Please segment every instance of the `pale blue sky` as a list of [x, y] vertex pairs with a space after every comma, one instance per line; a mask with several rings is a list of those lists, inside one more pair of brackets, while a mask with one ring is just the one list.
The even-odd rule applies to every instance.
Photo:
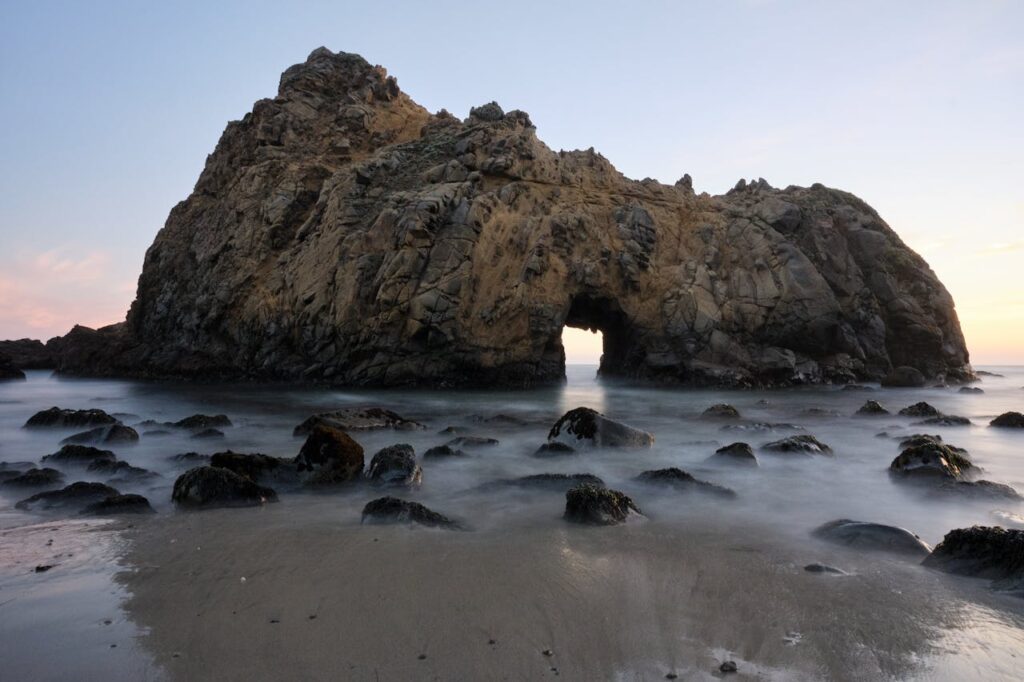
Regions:
[[227, 121], [244, 115], [256, 99], [274, 95], [280, 72], [320, 45], [357, 53], [386, 67], [412, 97], [432, 111], [444, 107], [458, 115], [489, 100], [529, 111], [542, 139], [555, 148], [596, 148], [628, 176], [673, 182], [688, 171], [698, 191], [723, 192], [741, 177], [764, 177], [777, 186], [820, 182], [852, 191], [871, 203], [901, 235], [927, 258], [954, 294], [976, 362], [1024, 362], [1024, 176], [1024, 3], [1007, 1], [939, 2], [526, 2], [505, 3], [345, 2], [1, 2], [0, 7], [0, 238], [0, 338], [60, 334], [76, 321], [95, 325], [123, 318], [145, 251], [173, 205], [187, 196]]

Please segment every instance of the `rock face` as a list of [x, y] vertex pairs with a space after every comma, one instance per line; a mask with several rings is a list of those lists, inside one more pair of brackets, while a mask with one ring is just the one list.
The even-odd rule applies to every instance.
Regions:
[[97, 427], [68, 437], [62, 440], [60, 444], [97, 444], [134, 443], [139, 440], [139, 435], [133, 428], [118, 424], [109, 424], [111, 425]]
[[731, 498], [737, 497], [735, 491], [712, 483], [697, 479], [687, 472], [675, 467], [665, 469], [645, 471], [635, 478], [639, 482], [654, 486], [662, 486], [685, 492], [696, 492]]
[[320, 381], [357, 385], [531, 385], [560, 381], [564, 375], [563, 326], [603, 330], [602, 373], [688, 384], [769, 385], [882, 378], [905, 366], [925, 377], [960, 381], [973, 375], [951, 297], [922, 258], [908, 248], [871, 207], [853, 195], [819, 185], [774, 189], [766, 181], [742, 182], [723, 196], [696, 194], [688, 180], [669, 185], [627, 179], [595, 151], [554, 152], [539, 140], [528, 114], [487, 104], [462, 121], [443, 111], [432, 115], [400, 91], [395, 80], [358, 56], [320, 48], [283, 73], [276, 98], [260, 100], [242, 120], [229, 123], [189, 198], [174, 208], [149, 251], [126, 322], [97, 330], [78, 327], [54, 344], [61, 372], [110, 375], [236, 377]]
[[119, 494], [117, 490], [101, 483], [93, 482], [75, 482], [59, 490], [38, 493], [24, 500], [19, 501], [15, 506], [18, 510], [33, 511], [40, 511], [76, 507], [80, 509], [97, 502]]
[[382, 449], [374, 455], [367, 470], [367, 478], [376, 485], [418, 487], [422, 482], [422, 469], [416, 462], [414, 449], [409, 444], [396, 444]]
[[1007, 412], [997, 417], [990, 422], [990, 426], [1005, 428], [1024, 428], [1024, 414], [1017, 412]]
[[929, 479], [935, 477], [942, 479], [959, 480], [974, 472], [975, 466], [959, 451], [940, 443], [926, 442], [922, 444], [908, 447], [890, 463], [889, 471], [895, 475]]

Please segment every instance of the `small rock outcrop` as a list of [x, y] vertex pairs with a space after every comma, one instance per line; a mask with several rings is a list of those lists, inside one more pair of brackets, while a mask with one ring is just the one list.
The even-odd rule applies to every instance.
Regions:
[[736, 497], [735, 491], [725, 487], [695, 478], [691, 474], [675, 467], [646, 471], [637, 476], [635, 480], [648, 485], [668, 487], [678, 491], [687, 492], [695, 492], [730, 498]]
[[999, 527], [974, 526], [970, 528], [951, 530], [922, 563], [927, 566], [950, 573], [993, 580], [995, 589], [1010, 590], [1024, 597], [1024, 530], [1006, 529]]
[[0, 485], [15, 488], [32, 488], [55, 487], [63, 484], [64, 480], [64, 474], [54, 468], [46, 467], [40, 468], [32, 468], [26, 471], [4, 479]]
[[832, 455], [832, 448], [811, 435], [804, 434], [789, 437], [762, 445], [761, 449], [772, 452], [785, 453], [795, 453], [811, 455]]
[[740, 413], [734, 406], [727, 404], [715, 404], [703, 411], [703, 416], [708, 418], [731, 419], [736, 419], [740, 418]]
[[568, 455], [572, 455], [577, 453], [576, 449], [572, 446], [562, 442], [555, 441], [540, 445], [534, 453], [534, 456], [543, 457], [552, 457]]
[[228, 416], [223, 414], [215, 415], [194, 414], [171, 424], [176, 428], [198, 431], [202, 431], [212, 429], [218, 429], [232, 426], [232, 423]]
[[90, 446], [74, 444], [63, 445], [57, 452], [42, 457], [41, 462], [69, 466], [87, 467], [98, 462], [106, 462], [112, 464], [117, 461], [115, 454], [108, 450], [103, 450]]
[[916, 556], [927, 556], [932, 549], [916, 535], [903, 528], [874, 523], [840, 519], [823, 524], [812, 532], [813, 536], [831, 542], [859, 549], [885, 551]]
[[368, 480], [377, 485], [415, 487], [422, 483], [422, 468], [417, 464], [414, 449], [409, 444], [397, 444], [382, 449], [373, 456], [366, 473]]
[[319, 485], [345, 483], [356, 480], [361, 477], [364, 466], [364, 452], [362, 447], [342, 430], [321, 424], [313, 427], [296, 458], [295, 463], [301, 479], [308, 484]]
[[753, 449], [749, 444], [742, 442], [737, 442], [717, 449], [711, 459], [717, 461], [726, 461], [749, 466], [758, 466], [759, 464]]
[[867, 400], [862, 407], [857, 410], [857, 415], [866, 416], [881, 416], [888, 415], [891, 413], [878, 402], [873, 400]]
[[252, 454], [244, 454], [231, 451], [217, 452], [211, 456], [209, 462], [210, 466], [228, 469], [257, 483], [269, 486], [284, 484], [298, 484], [298, 470], [295, 461], [291, 459], [281, 458], [258, 453]]
[[405, 418], [390, 410], [378, 407], [352, 407], [313, 415], [296, 427], [293, 432], [295, 436], [306, 436], [315, 425], [322, 424], [347, 431], [358, 430], [390, 429], [403, 430], [421, 430], [426, 428], [424, 424]]
[[487, 490], [491, 489], [512, 487], [517, 488], [551, 490], [565, 492], [569, 489], [581, 485], [590, 485], [596, 487], [605, 487], [604, 481], [595, 475], [586, 473], [574, 474], [552, 473], [542, 473], [510, 479], [505, 479], [485, 484], [480, 488]]
[[32, 416], [25, 424], [25, 428], [80, 428], [110, 425], [118, 423], [117, 419], [103, 411], [98, 409], [76, 410], [54, 407], [41, 411]]
[[625, 523], [630, 517], [641, 517], [642, 513], [630, 498], [622, 492], [589, 484], [584, 484], [569, 489], [566, 493], [565, 519], [575, 523], [604, 526]]
[[118, 494], [106, 498], [85, 507], [82, 511], [82, 515], [101, 516], [132, 514], [154, 514], [155, 511], [146, 497], [136, 494]]
[[1024, 499], [1015, 489], [1008, 485], [985, 480], [972, 481], [954, 480], [942, 484], [936, 489], [938, 492], [970, 498], [993, 499], [999, 499], [1016, 501]]
[[218, 467], [202, 466], [190, 470], [178, 477], [174, 484], [172, 492], [172, 500], [181, 507], [201, 508], [258, 506], [270, 502], [277, 502], [276, 492], [230, 470]]
[[1000, 415], [990, 422], [990, 426], [1004, 428], [1024, 428], [1024, 413], [1010, 411]]
[[901, 476], [927, 479], [937, 477], [942, 479], [961, 480], [976, 468], [963, 454], [944, 444], [932, 442], [925, 443], [908, 447], [891, 462], [889, 469], [891, 473]]
[[61, 373], [280, 379], [356, 385], [533, 385], [558, 382], [564, 377], [563, 326], [594, 328], [605, 332], [602, 374], [696, 385], [752, 386], [876, 380], [892, 373], [891, 383], [919, 385], [923, 378], [969, 379], [968, 354], [951, 296], [924, 260], [910, 249], [868, 204], [848, 193], [823, 186], [774, 188], [764, 181], [742, 182], [724, 195], [697, 194], [690, 185], [628, 180], [595, 150], [556, 152], [541, 142], [528, 114], [485, 104], [462, 121], [445, 112], [430, 113], [410, 99], [384, 70], [355, 55], [320, 48], [282, 74], [276, 96], [261, 100], [240, 120], [229, 123], [188, 198], [174, 207], [145, 257], [136, 297], [125, 322], [96, 330], [77, 327], [53, 346]]
[[437, 512], [431, 510], [419, 503], [388, 496], [371, 501], [366, 504], [362, 512], [362, 522], [418, 524], [429, 527], [436, 527], [455, 530], [461, 529], [461, 524]]
[[117, 490], [105, 484], [94, 482], [75, 482], [59, 490], [38, 493], [24, 500], [19, 501], [15, 506], [18, 510], [33, 511], [65, 510], [73, 508], [82, 509], [94, 503], [119, 494]]
[[610, 419], [590, 408], [580, 407], [569, 411], [556, 422], [548, 434], [548, 442], [560, 442], [572, 447], [583, 446], [606, 447], [648, 447], [654, 444], [654, 436], [648, 433]]
[[424, 452], [423, 457], [425, 459], [442, 459], [456, 457], [465, 457], [466, 453], [460, 449], [454, 448], [448, 445], [439, 445], [431, 448]]
[[445, 443], [446, 446], [454, 448], [461, 448], [472, 449], [493, 446], [500, 444], [498, 440], [490, 437], [466, 436], [458, 436]]
[[97, 427], [70, 436], [62, 440], [60, 444], [92, 444], [96, 445], [109, 444], [125, 444], [134, 443], [139, 440], [139, 435], [133, 428], [119, 424], [109, 424], [111, 425]]
[[898, 414], [902, 416], [917, 417], [932, 417], [939, 416], [941, 413], [933, 406], [926, 402], [919, 402], [900, 410]]

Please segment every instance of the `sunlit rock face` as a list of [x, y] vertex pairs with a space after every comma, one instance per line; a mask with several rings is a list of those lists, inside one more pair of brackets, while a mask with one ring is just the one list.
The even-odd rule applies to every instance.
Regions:
[[250, 114], [228, 125], [189, 198], [175, 207], [148, 252], [127, 323], [95, 332], [78, 330], [79, 341], [64, 344], [62, 371], [107, 374], [238, 376], [367, 385], [531, 385], [560, 380], [565, 372], [560, 330], [566, 325], [602, 330], [605, 338], [602, 374], [692, 384], [771, 385], [881, 378], [898, 366], [915, 367], [929, 378], [962, 379], [970, 375], [968, 356], [951, 297], [930, 269], [861, 199], [820, 185], [776, 190], [763, 181], [740, 183], [724, 196], [695, 195], [688, 175], [674, 185], [627, 179], [595, 151], [554, 152], [539, 140], [528, 114], [484, 104], [462, 121], [443, 111], [432, 115], [400, 91], [395, 80], [357, 56], [320, 49], [282, 75], [278, 97], [257, 102]]

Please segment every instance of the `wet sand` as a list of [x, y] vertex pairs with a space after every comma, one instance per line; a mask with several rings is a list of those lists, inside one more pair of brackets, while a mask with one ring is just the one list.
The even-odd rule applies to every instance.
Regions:
[[[117, 577], [131, 595], [124, 605], [129, 617], [149, 632], [140, 642], [171, 679], [534, 680], [652, 680], [673, 672], [681, 679], [717, 679], [722, 660], [736, 660], [740, 671], [733, 679], [1019, 679], [1019, 653], [1024, 651], [1024, 606], [1020, 600], [990, 592], [983, 583], [934, 573], [911, 562], [836, 548], [807, 539], [781, 537], [768, 527], [642, 522], [611, 528], [574, 527], [559, 520], [506, 532], [465, 533], [404, 527], [365, 525], [337, 516], [338, 504], [329, 498], [310, 498], [257, 510], [226, 510], [157, 518], [131, 530], [126, 564], [135, 567]], [[850, 576], [811, 574], [802, 568], [815, 560], [842, 567]]]

